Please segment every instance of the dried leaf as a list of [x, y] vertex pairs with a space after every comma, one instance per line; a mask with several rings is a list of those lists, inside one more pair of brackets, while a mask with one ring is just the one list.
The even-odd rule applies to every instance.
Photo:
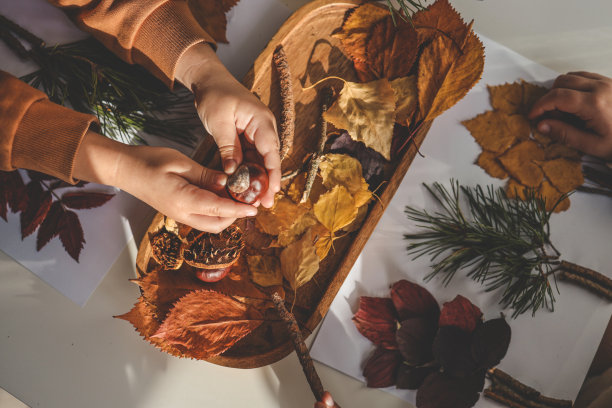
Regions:
[[354, 201], [356, 207], [360, 207], [370, 201], [372, 194], [366, 181], [362, 176], [362, 167], [358, 160], [348, 155], [331, 153], [324, 156], [320, 164], [319, 168], [323, 183], [329, 190], [338, 185], [344, 186], [353, 197]]
[[66, 207], [74, 209], [89, 209], [101, 206], [111, 199], [115, 195], [105, 193], [81, 191], [74, 192], [68, 192], [63, 194], [61, 200]]
[[433, 340], [436, 334], [437, 326], [437, 321], [429, 317], [418, 317], [406, 319], [400, 323], [400, 327], [397, 329], [396, 336], [397, 346], [404, 359], [404, 361], [411, 365], [420, 365], [431, 361], [433, 356], [432, 351], [432, 346]]
[[362, 164], [362, 174], [366, 181], [371, 184], [373, 180], [379, 178], [383, 173], [386, 160], [384, 158], [381, 154], [370, 148], [366, 147], [364, 143], [354, 141], [347, 132], [343, 132], [340, 136], [333, 141], [330, 147], [330, 151], [333, 153], [344, 153], [356, 158]]
[[570, 202], [568, 197], [565, 197], [558, 205], [557, 203], [562, 195], [552, 184], [545, 179], [540, 186], [538, 192], [541, 197], [545, 200], [545, 209], [550, 212], [554, 207], [554, 212], [559, 212], [566, 211], [570, 206]]
[[509, 177], [507, 172], [500, 163], [497, 159], [497, 154], [495, 153], [484, 150], [482, 151], [477, 160], [476, 164], [486, 171], [486, 173], [495, 178], [504, 179]]
[[52, 204], [52, 197], [50, 191], [45, 191], [44, 192], [39, 182], [30, 182], [27, 186], [28, 204], [27, 209], [20, 214], [22, 239], [23, 239], [31, 234], [40, 226], [47, 214]]
[[530, 131], [529, 124], [525, 118], [519, 115], [515, 115], [509, 116], [503, 113], [496, 111], [488, 111], [479, 115], [472, 119], [461, 122], [470, 132], [476, 141], [484, 150], [495, 153], [502, 153], [506, 151], [520, 139], [525, 140], [529, 139]]
[[316, 253], [312, 240], [310, 231], [307, 231], [301, 239], [290, 245], [283, 250], [280, 255], [281, 271], [286, 280], [288, 281], [292, 289], [295, 291], [300, 287], [311, 280], [314, 275], [319, 269], [319, 259]]
[[69, 255], [78, 262], [81, 250], [82, 250], [85, 242], [83, 230], [77, 214], [72, 211], [67, 210], [63, 212], [58, 223], [59, 234], [60, 240], [64, 248]]
[[188, 4], [194, 17], [205, 31], [217, 42], [228, 43], [226, 36], [226, 26], [227, 24], [226, 13], [240, 1], [238, 0], [188, 0]]
[[471, 333], [482, 320], [482, 313], [480, 309], [469, 301], [468, 299], [458, 294], [453, 301], [444, 303], [443, 307], [440, 314], [439, 325], [440, 327], [453, 326], [460, 328], [465, 331]]
[[362, 373], [366, 379], [366, 386], [372, 388], [382, 388], [394, 385], [396, 380], [397, 370], [402, 361], [399, 352], [393, 350], [389, 350], [379, 347], [374, 352], [367, 362]]
[[332, 234], [351, 223], [356, 217], [358, 212], [353, 197], [344, 186], [337, 185], [329, 192], [321, 196], [314, 206], [314, 211], [315, 215], [321, 224], [329, 230]]
[[166, 341], [181, 351], [200, 359], [206, 359], [224, 352], [242, 338], [249, 334], [263, 322], [263, 317], [258, 310], [221, 293], [208, 290], [200, 290], [191, 292], [179, 300], [170, 312], [163, 323], [152, 337]]
[[277, 257], [268, 255], [247, 255], [247, 261], [252, 281], [261, 286], [267, 287], [277, 285], [282, 285], [283, 276], [280, 269], [280, 262]]
[[279, 233], [276, 243], [281, 247], [285, 247], [296, 241], [307, 229], [317, 224], [318, 222], [313, 212], [309, 211], [297, 219], [295, 221], [290, 228], [282, 231]]
[[59, 222], [63, 214], [64, 210], [60, 202], [55, 200], [51, 206], [47, 214], [38, 231], [36, 243], [36, 248], [38, 252], [53, 238], [59, 235], [60, 231], [59, 226], [60, 226]]
[[519, 114], [523, 116], [527, 116], [533, 105], [538, 99], [546, 93], [546, 88], [523, 81], [510, 83], [494, 86], [487, 86], [490, 96], [491, 105], [496, 110], [510, 115]]
[[397, 349], [396, 330], [396, 314], [391, 299], [374, 297], [361, 296], [359, 302], [359, 307], [352, 319], [358, 331], [376, 345], [388, 349]]
[[452, 376], [459, 377], [466, 377], [472, 374], [477, 370], [478, 366], [472, 355], [471, 348], [471, 342], [472, 334], [456, 326], [440, 326], [433, 342], [433, 353], [437, 362], [442, 366], [444, 372]]
[[315, 247], [316, 253], [320, 260], [322, 260], [326, 257], [333, 246], [333, 242], [338, 238], [329, 230], [321, 224], [317, 224], [311, 231], [312, 231], [315, 240]]
[[277, 235], [281, 233], [282, 231], [290, 229], [296, 221], [310, 210], [304, 206], [300, 206], [288, 198], [283, 196], [278, 198], [277, 198], [273, 207], [269, 209], [261, 208], [258, 213], [255, 219], [257, 228], [266, 234]]
[[583, 176], [581, 163], [563, 158], [560, 158], [548, 161], [541, 164], [541, 167], [548, 181], [561, 193], [568, 193], [584, 183], [584, 176]]
[[499, 160], [503, 166], [511, 176], [525, 186], [530, 187], [537, 187], [541, 184], [544, 175], [540, 167], [536, 162], [543, 161], [545, 157], [545, 153], [539, 145], [533, 141], [528, 140], [519, 143], [511, 148], [501, 156], [499, 156]]
[[469, 408], [474, 406], [479, 398], [479, 393], [484, 387], [485, 372], [482, 371], [465, 378], [459, 378], [453, 377], [441, 372], [435, 372], [429, 375], [419, 389], [416, 398], [416, 408]]
[[417, 390], [423, 383], [426, 378], [437, 369], [430, 367], [413, 367], [406, 364], [400, 364], [397, 371], [396, 386], [399, 389], [404, 389]]
[[26, 187], [19, 171], [15, 170], [10, 172], [0, 171], [2, 178], [0, 178], [0, 182], [3, 187], [6, 202], [7, 202], [11, 211], [15, 213], [25, 211], [28, 203], [28, 196], [26, 191]]
[[417, 56], [418, 49], [417, 34], [411, 22], [401, 19], [395, 19], [389, 15], [373, 24], [370, 34], [366, 41], [366, 61], [373, 76], [371, 80], [383, 78], [394, 79], [407, 76], [411, 71]]
[[437, 321], [440, 311], [437, 301], [433, 297], [430, 292], [421, 286], [406, 280], [400, 280], [393, 284], [391, 290], [391, 298], [400, 320], [416, 317], [427, 317], [432, 316]]
[[397, 104], [396, 102], [395, 121], [398, 123], [406, 126], [410, 126], [411, 119], [416, 109], [418, 100], [417, 95], [417, 79], [415, 75], [411, 75], [395, 79], [390, 82], [390, 84], [394, 91], [396, 96]]
[[566, 158], [572, 160], [578, 161], [582, 159], [582, 154], [578, 151], [566, 145], [559, 143], [550, 143], [546, 148], [546, 159], [550, 160], [558, 158]]
[[460, 100], [480, 79], [484, 65], [484, 49], [480, 40], [471, 32], [466, 38], [465, 43], [460, 43], [458, 48], [456, 43], [448, 37], [444, 36], [435, 37], [432, 41], [423, 51], [420, 57], [418, 69], [418, 79], [417, 84], [418, 90], [420, 118], [426, 121], [432, 120]]
[[395, 94], [392, 87], [386, 79], [364, 83], [345, 82], [344, 86], [337, 99], [324, 115], [325, 119], [337, 128], [346, 130], [354, 140], [363, 142], [369, 147], [382, 154], [389, 161], [391, 157], [391, 145], [395, 112]]
[[436, 37], [442, 35], [446, 36], [459, 46], [464, 43], [466, 36], [470, 32], [470, 28], [463, 20], [459, 14], [450, 4], [448, 0], [438, 0], [427, 8], [416, 13], [412, 16], [412, 20], [417, 32], [419, 45], [422, 45], [432, 40]]
[[523, 200], [525, 200], [527, 196], [527, 192], [529, 188], [524, 186], [514, 179], [510, 178], [507, 184], [506, 183], [505, 191], [508, 198], [517, 198]]
[[506, 354], [511, 338], [511, 328], [503, 317], [489, 320], [478, 326], [473, 333], [471, 341], [471, 353], [474, 360], [481, 369], [491, 368], [499, 364]]

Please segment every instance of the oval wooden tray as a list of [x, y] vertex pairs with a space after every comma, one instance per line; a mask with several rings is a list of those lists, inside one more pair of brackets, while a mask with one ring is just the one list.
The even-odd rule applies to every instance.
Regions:
[[[316, 0], [302, 7], [287, 20], [256, 60], [243, 82], [250, 89], [279, 117], [280, 109], [278, 79], [271, 62], [273, 51], [280, 42], [284, 47], [293, 77], [293, 87], [296, 104], [296, 128], [293, 152], [283, 163], [283, 173], [297, 168], [306, 154], [315, 150], [318, 137], [317, 125], [320, 111], [316, 90], [301, 90], [327, 76], [338, 76], [350, 81], [357, 81], [351, 61], [341, 52], [339, 40], [331, 34], [340, 27], [347, 11], [362, 2], [358, 0], [333, 1], [329, 0]], [[387, 170], [388, 180], [377, 192], [381, 202], [371, 204], [368, 214], [361, 228], [357, 231], [346, 235], [334, 243], [334, 250], [321, 264], [312, 284], [307, 284], [298, 290], [296, 309], [303, 311], [296, 314], [304, 336], [308, 336], [322, 320], [334, 298], [403, 178], [417, 151], [414, 145], [420, 146], [429, 128], [430, 122], [422, 125], [412, 144], [405, 152], [390, 163]], [[288, 335], [267, 349], [254, 339], [255, 331], [221, 355], [212, 358], [207, 361], [224, 366], [240, 368], [255, 368], [276, 362], [294, 350]], [[138, 272], [146, 274], [150, 265], [151, 249], [147, 233], [158, 230], [164, 218], [159, 214], [154, 219], [140, 245], [137, 261]], [[219, 166], [218, 154], [213, 140], [209, 137], [197, 149], [194, 159], [211, 167]]]

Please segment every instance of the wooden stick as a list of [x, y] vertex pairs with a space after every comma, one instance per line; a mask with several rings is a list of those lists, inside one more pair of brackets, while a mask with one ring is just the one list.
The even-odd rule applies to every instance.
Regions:
[[272, 299], [280, 316], [285, 322], [289, 330], [293, 344], [311, 389], [317, 401], [322, 401], [324, 390], [320, 379], [315, 369], [307, 347], [306, 346], [303, 339], [297, 322], [294, 316], [285, 308], [283, 300], [277, 292], [272, 295]]
[[488, 388], [483, 391], [483, 395], [487, 398], [491, 399], [498, 402], [511, 408], [528, 408], [527, 406], [511, 400], [503, 396]]
[[562, 260], [560, 265], [559, 265], [562, 270], [566, 270], [575, 275], [584, 277], [599, 284], [608, 290], [612, 290], [612, 280], [606, 276], [598, 272], [588, 268], [566, 261]]
[[504, 384], [513, 389], [520, 394], [525, 396], [531, 399], [535, 399], [540, 396], [540, 392], [522, 383], [503, 371], [497, 368], [493, 368], [488, 371], [489, 376], [493, 380]]
[[292, 80], [288, 62], [282, 44], [279, 44], [275, 50], [273, 56], [273, 63], [279, 75], [281, 108], [279, 128], [280, 145], [280, 158], [282, 162], [292, 149], [295, 129], [295, 107]]
[[608, 289], [604, 287], [598, 283], [591, 280], [585, 277], [577, 275], [567, 270], [561, 270], [558, 276], [560, 280], [564, 280], [572, 282], [612, 302], [612, 290]]

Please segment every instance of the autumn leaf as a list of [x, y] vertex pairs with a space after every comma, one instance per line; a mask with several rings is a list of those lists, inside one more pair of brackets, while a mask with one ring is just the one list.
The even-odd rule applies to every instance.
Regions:
[[396, 350], [390, 350], [380, 347], [374, 351], [374, 352], [365, 365], [363, 372], [366, 382], [367, 387], [374, 388], [382, 388], [394, 385], [396, 381], [397, 369], [402, 363], [400, 353]]
[[417, 79], [415, 75], [411, 75], [395, 79], [389, 82], [395, 93], [397, 102], [395, 113], [395, 121], [402, 125], [409, 126], [413, 115], [417, 106]]
[[285, 247], [296, 241], [307, 229], [317, 224], [318, 222], [313, 212], [309, 211], [300, 217], [295, 220], [291, 227], [280, 232], [278, 235], [276, 242], [280, 247]]
[[480, 368], [491, 368], [499, 364], [506, 354], [511, 340], [511, 329], [503, 316], [499, 318], [488, 320], [476, 328], [471, 337], [471, 353], [474, 360]]
[[545, 87], [532, 84], [525, 81], [519, 82], [509, 83], [493, 86], [487, 86], [490, 96], [490, 101], [493, 108], [498, 111], [505, 113], [509, 115], [518, 114], [525, 116], [529, 113], [534, 103], [548, 91]]
[[501, 179], [505, 179], [509, 177], [508, 173], [500, 163], [497, 159], [498, 154], [485, 150], [483, 150], [477, 159], [476, 164], [485, 170], [490, 176]]
[[194, 17], [205, 31], [217, 42], [228, 43], [226, 36], [226, 28], [227, 22], [226, 13], [240, 1], [238, 0], [188, 0], [188, 4]]
[[442, 372], [436, 371], [428, 376], [418, 390], [416, 397], [416, 408], [444, 408], [448, 407], [457, 408], [469, 408], [474, 406], [479, 398], [479, 393], [484, 388], [485, 372], [481, 371], [475, 373], [465, 378], [458, 378]]
[[421, 55], [418, 68], [418, 77], [417, 84], [418, 90], [420, 118], [426, 121], [432, 120], [464, 97], [467, 93], [478, 81], [481, 77], [484, 65], [484, 49], [482, 44], [474, 33], [468, 33], [464, 43], [458, 44], [448, 37], [440, 35], [434, 38], [430, 44], [426, 46]]
[[82, 227], [77, 214], [69, 210], [65, 210], [58, 222], [59, 235], [60, 240], [64, 248], [69, 255], [78, 262], [81, 250], [83, 249], [85, 241]]
[[584, 183], [584, 176], [583, 176], [581, 163], [563, 158], [559, 158], [541, 163], [541, 167], [548, 181], [561, 193], [567, 193], [575, 189]]
[[346, 82], [337, 99], [323, 116], [338, 129], [345, 129], [354, 140], [361, 141], [367, 146], [382, 154], [389, 161], [391, 157], [391, 144], [393, 133], [396, 97], [392, 87], [385, 78], [367, 83], [360, 83]]
[[362, 174], [366, 181], [370, 184], [381, 177], [384, 171], [386, 161], [382, 155], [370, 148], [366, 147], [364, 143], [360, 142], [354, 141], [347, 132], [344, 132], [333, 141], [330, 147], [330, 152], [347, 154], [357, 159], [362, 164]]
[[38, 252], [53, 238], [59, 235], [60, 231], [59, 226], [59, 221], [63, 214], [64, 210], [60, 202], [55, 200], [51, 206], [47, 214], [38, 231], [36, 243], [36, 248]]
[[570, 208], [570, 201], [568, 197], [565, 197], [559, 202], [563, 194], [557, 190], [548, 180], [544, 180], [541, 184], [538, 190], [538, 193], [545, 202], [545, 209], [548, 211], [552, 211], [554, 207], [554, 212], [558, 212], [565, 211]]
[[290, 229], [295, 222], [306, 213], [310, 210], [304, 206], [300, 206], [287, 197], [282, 196], [276, 200], [274, 206], [269, 209], [260, 209], [255, 219], [257, 228], [263, 232], [272, 235], [278, 235], [284, 230]]
[[68, 192], [63, 194], [61, 200], [66, 207], [74, 209], [89, 209], [101, 206], [114, 197], [114, 194], [101, 193], [97, 192], [78, 191], [74, 192]]
[[378, 346], [388, 349], [397, 349], [396, 335], [397, 317], [392, 301], [388, 298], [361, 296], [359, 300], [359, 307], [352, 320], [359, 332], [373, 343]]
[[437, 320], [440, 310], [437, 302], [428, 290], [417, 284], [404, 280], [396, 281], [392, 286], [390, 296], [401, 321], [409, 318], [418, 317], [432, 316]]
[[247, 261], [250, 275], [253, 282], [261, 286], [266, 287], [278, 285], [282, 285], [283, 276], [280, 269], [280, 262], [277, 257], [268, 255], [247, 255]]
[[430, 316], [423, 317], [414, 317], [401, 321], [396, 333], [396, 340], [398, 349], [407, 363], [414, 366], [421, 365], [429, 362], [433, 360], [432, 347], [432, 343], [436, 334], [437, 328], [437, 321]]
[[281, 253], [280, 258], [281, 270], [282, 274], [289, 283], [294, 292], [300, 287], [310, 281], [319, 269], [319, 260], [314, 247], [310, 231], [304, 234], [302, 238], [284, 249]]
[[451, 302], [445, 302], [440, 314], [439, 323], [439, 327], [454, 326], [471, 333], [482, 320], [482, 313], [480, 309], [469, 301], [468, 299], [458, 294]]
[[260, 325], [263, 321], [263, 317], [259, 311], [230, 297], [214, 291], [206, 290], [200, 290], [191, 292], [179, 300], [156, 332], [151, 338], [164, 340], [181, 351], [189, 353], [189, 355], [199, 359], [204, 359], [221, 354]]
[[515, 145], [498, 158], [502, 165], [508, 172], [515, 179], [525, 186], [534, 188], [538, 187], [543, 179], [543, 173], [537, 162], [543, 161], [545, 157], [545, 152], [537, 143], [531, 140], [526, 140]]
[[27, 185], [26, 189], [28, 197], [28, 204], [26, 210], [20, 213], [22, 239], [23, 239], [31, 234], [38, 228], [45, 218], [52, 204], [52, 197], [50, 191], [43, 191], [43, 190], [39, 182], [32, 181]]
[[471, 119], [462, 122], [483, 150], [499, 154], [505, 152], [519, 140], [528, 140], [530, 133], [529, 123], [522, 115], [508, 115], [498, 111], [487, 111]]
[[427, 8], [419, 11], [412, 16], [412, 20], [418, 35], [418, 42], [420, 46], [431, 41], [436, 37], [442, 35], [446, 36], [459, 46], [464, 43], [466, 37], [470, 31], [470, 26], [466, 25], [460, 15], [451, 5], [448, 0], [438, 0]]
[[471, 341], [472, 335], [470, 331], [467, 331], [457, 326], [440, 326], [433, 341], [433, 354], [437, 362], [441, 365], [444, 372], [456, 377], [465, 377], [477, 370], [478, 366], [471, 353]]
[[13, 213], [21, 212], [26, 210], [28, 197], [26, 191], [26, 187], [18, 170], [10, 171], [11, 172], [0, 171], [1, 176], [0, 181], [2, 185], [4, 193], [4, 199]]
[[329, 190], [337, 185], [344, 186], [353, 197], [356, 207], [360, 207], [370, 201], [372, 194], [366, 181], [362, 176], [362, 167], [360, 162], [356, 159], [348, 155], [331, 153], [325, 155], [321, 161], [319, 168], [323, 183]]
[[319, 200], [314, 206], [314, 211], [317, 218], [323, 226], [333, 233], [339, 230], [352, 222], [357, 215], [357, 208], [354, 199], [347, 189], [343, 186], [337, 185], [329, 192], [321, 196]]

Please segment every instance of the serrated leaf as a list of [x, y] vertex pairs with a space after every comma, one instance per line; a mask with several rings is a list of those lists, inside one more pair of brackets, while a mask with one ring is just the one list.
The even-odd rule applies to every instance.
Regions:
[[372, 388], [382, 388], [391, 386], [395, 384], [398, 368], [401, 363], [401, 357], [398, 351], [394, 350], [389, 350], [379, 347], [374, 352], [367, 362], [362, 373], [366, 379], [366, 386]]
[[20, 218], [22, 238], [23, 239], [31, 234], [40, 226], [47, 214], [52, 204], [52, 197], [50, 191], [43, 191], [40, 183], [34, 181], [27, 184], [28, 205], [27, 209], [20, 214]]
[[359, 302], [359, 307], [352, 319], [358, 331], [376, 345], [388, 349], [397, 349], [396, 333], [397, 317], [390, 298], [384, 298], [361, 296]]
[[450, 326], [454, 326], [470, 333], [474, 331], [477, 326], [482, 323], [482, 314], [481, 310], [466, 298], [458, 294], [451, 302], [444, 303], [440, 314], [439, 323], [439, 327]]
[[480, 368], [485, 369], [491, 368], [499, 364], [506, 354], [511, 340], [511, 328], [503, 317], [489, 320], [477, 327], [472, 336], [471, 343], [471, 353], [474, 360]]
[[15, 213], [25, 211], [27, 207], [27, 202], [28, 198], [25, 185], [19, 171], [16, 170], [7, 172], [1, 171], [2, 178], [0, 180], [4, 188], [4, 193], [6, 201], [8, 204], [11, 211]]
[[164, 321], [152, 338], [164, 340], [178, 349], [196, 358], [206, 359], [224, 352], [241, 339], [250, 333], [263, 322], [263, 317], [259, 311], [230, 297], [214, 291], [206, 290], [199, 290], [191, 292], [179, 300]]
[[338, 129], [345, 129], [354, 140], [363, 142], [367, 146], [382, 154], [389, 161], [391, 157], [391, 145], [394, 124], [396, 96], [388, 80], [384, 79], [363, 83], [344, 82], [344, 86], [337, 99], [323, 116]]
[[436, 300], [427, 289], [415, 283], [405, 280], [401, 280], [394, 283], [392, 286], [390, 295], [400, 320], [416, 317], [431, 317], [437, 321], [440, 309]]
[[417, 31], [419, 44], [422, 45], [432, 40], [438, 36], [443, 35], [448, 37], [457, 44], [463, 44], [466, 36], [469, 32], [470, 28], [463, 20], [457, 11], [451, 5], [448, 0], [438, 0], [425, 9], [419, 11], [412, 16], [412, 21]]
[[60, 202], [55, 200], [51, 206], [47, 214], [38, 231], [36, 242], [36, 248], [38, 252], [53, 238], [59, 235], [60, 231], [59, 226], [60, 226], [59, 222], [64, 210]]
[[348, 225], [356, 218], [358, 211], [353, 197], [344, 186], [337, 185], [330, 191], [322, 195], [314, 206], [314, 212], [316, 217], [323, 226], [333, 233]]
[[61, 200], [66, 207], [74, 209], [89, 209], [101, 206], [113, 198], [115, 194], [81, 191], [77, 191], [75, 192], [67, 192], [62, 195]]
[[301, 239], [290, 245], [283, 250], [280, 255], [281, 271], [283, 275], [294, 291], [311, 280], [314, 275], [319, 269], [319, 258], [316, 253], [312, 240], [310, 231], [307, 231]]
[[60, 218], [58, 229], [60, 230], [59, 234], [60, 240], [64, 248], [69, 255], [78, 262], [81, 250], [83, 249], [85, 241], [84, 237], [84, 233], [80, 222], [78, 216], [75, 212], [69, 210], [65, 210]]
[[283, 276], [281, 272], [279, 259], [277, 257], [269, 255], [247, 255], [247, 261], [250, 275], [253, 282], [261, 286], [266, 287], [278, 285], [282, 285]]

